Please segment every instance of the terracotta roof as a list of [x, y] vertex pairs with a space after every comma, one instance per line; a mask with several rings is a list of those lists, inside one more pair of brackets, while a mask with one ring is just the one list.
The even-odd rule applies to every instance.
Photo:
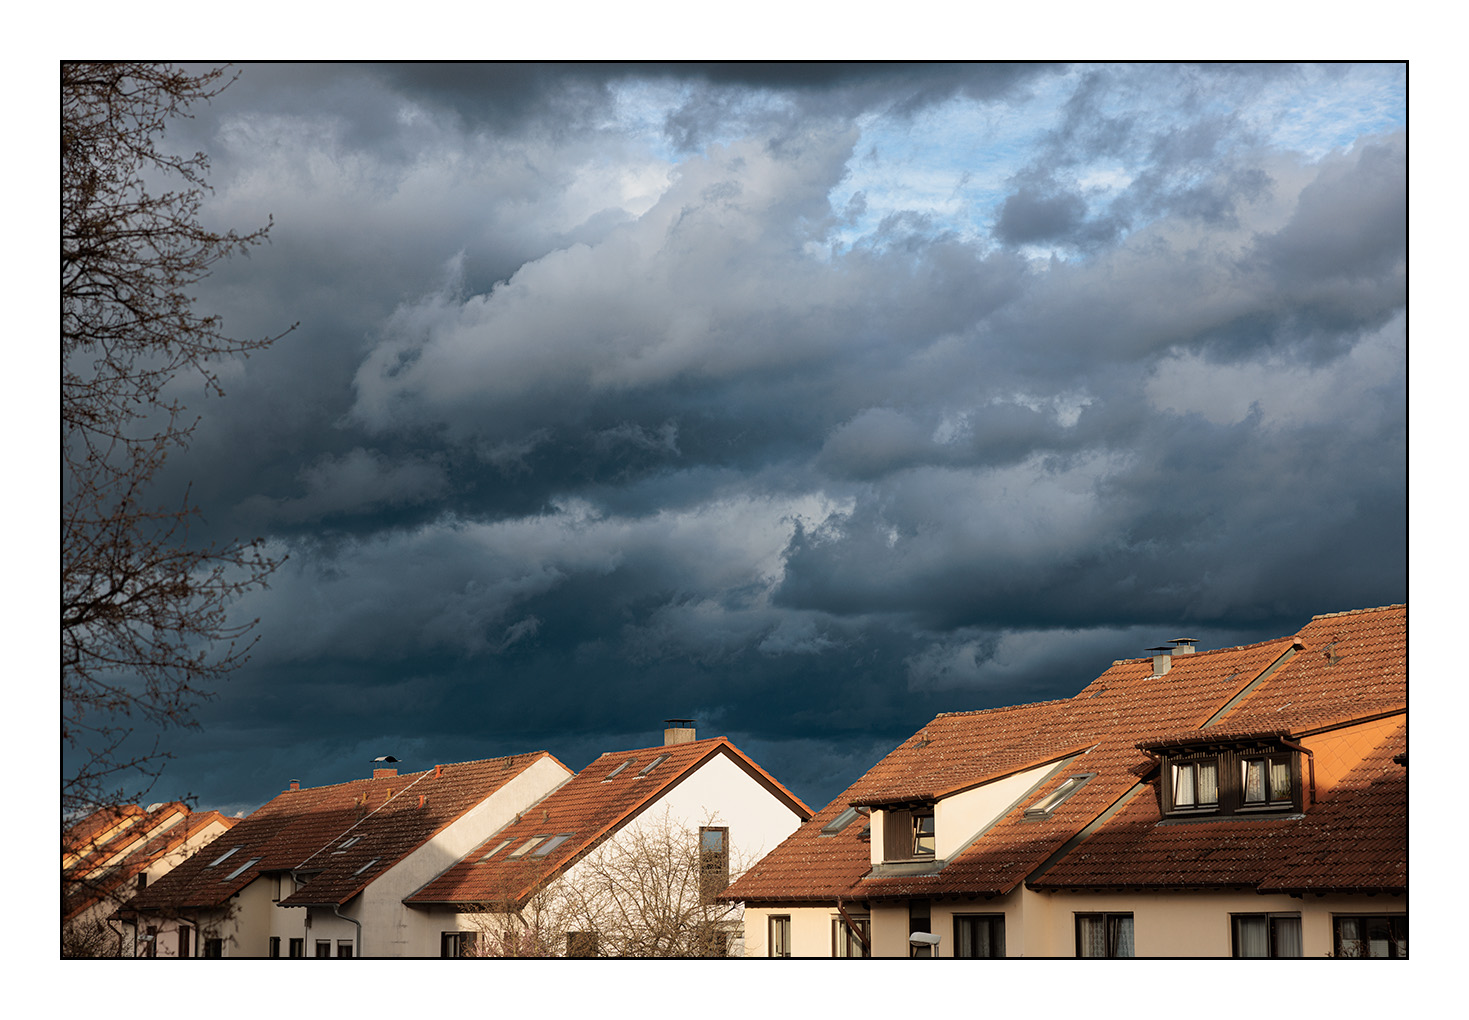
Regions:
[[[678, 744], [604, 754], [405, 901], [414, 904], [447, 903], [520, 903], [714, 757], [724, 755], [756, 778], [760, 783], [791, 806], [803, 819], [811, 816], [810, 808], [724, 738], [720, 737]], [[541, 856], [531, 851], [515, 858], [511, 855], [536, 836], [549, 842], [560, 836], [567, 837]], [[657, 759], [663, 759], [649, 771], [643, 771]], [[487, 861], [485, 855], [499, 846]]]
[[105, 900], [120, 904], [128, 900], [135, 890], [137, 877], [161, 859], [199, 841], [199, 835], [213, 825], [228, 831], [238, 820], [225, 817], [217, 811], [191, 812], [181, 803], [172, 803], [150, 812], [137, 811], [129, 816], [137, 821], [125, 830], [84, 856], [80, 862], [63, 870], [63, 923]]
[[[1032, 884], [1039, 888], [1068, 884], [1115, 886], [1240, 885], [1263, 882], [1280, 860], [1277, 842], [1296, 829], [1288, 819], [1197, 821], [1160, 825], [1156, 794], [1139, 780], [1157, 769], [1142, 747], [1209, 737], [1298, 733], [1312, 725], [1365, 717], [1405, 705], [1405, 606], [1318, 617], [1296, 636], [1252, 645], [1172, 656], [1169, 672], [1155, 677], [1151, 658], [1118, 661], [1074, 698], [989, 711], [941, 715], [884, 759], [729, 888], [722, 898], [751, 902], [790, 903], [954, 895], [1001, 896], [1053, 859], [1057, 861]], [[916, 875], [875, 872], [858, 824], [838, 836], [820, 836], [820, 828], [851, 803], [876, 805], [931, 799], [1080, 749], [1087, 748], [933, 873]], [[1044, 819], [1025, 819], [1024, 806], [1037, 802], [1078, 772], [1096, 774]], [[1094, 822], [1096, 831], [1078, 844], [1072, 840]]]
[[227, 835], [202, 853], [196, 854], [136, 897], [133, 904], [138, 910], [162, 910], [218, 906], [264, 873], [294, 870], [317, 873], [282, 905], [342, 904], [431, 837], [542, 758], [556, 759], [542, 751], [516, 756], [444, 765], [422, 772], [286, 791], [238, 823]]

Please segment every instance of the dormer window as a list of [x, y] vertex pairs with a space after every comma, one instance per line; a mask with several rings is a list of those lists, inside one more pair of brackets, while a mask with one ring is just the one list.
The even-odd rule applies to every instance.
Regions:
[[1299, 756], [1295, 751], [1276, 743], [1258, 742], [1253, 746], [1215, 746], [1174, 749], [1163, 757], [1162, 807], [1165, 815], [1240, 815], [1297, 810], [1302, 808]]
[[894, 861], [934, 858], [936, 845], [934, 809], [932, 804], [900, 809], [886, 809], [883, 813], [884, 859]]

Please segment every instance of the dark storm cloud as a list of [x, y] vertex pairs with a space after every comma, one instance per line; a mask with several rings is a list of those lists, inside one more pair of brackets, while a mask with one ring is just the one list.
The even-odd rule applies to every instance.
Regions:
[[[1139, 653], [1186, 623], [1208, 647], [1288, 633], [1312, 614], [1405, 599], [1405, 137], [1389, 131], [1310, 156], [1271, 139], [1259, 105], [1302, 76], [1274, 68], [612, 64], [247, 66], [242, 80], [182, 133], [215, 160], [209, 221], [245, 227], [275, 216], [270, 244], [221, 268], [199, 297], [237, 335], [301, 327], [266, 353], [222, 371], [228, 399], [198, 405], [205, 422], [169, 480], [193, 482], [209, 536], [264, 535], [287, 563], [237, 608], [262, 620], [254, 659], [186, 741], [184, 786], [222, 801], [260, 803], [292, 777], [318, 783], [353, 777], [377, 753], [422, 765], [546, 747], [575, 768], [604, 750], [657, 742], [661, 718], [698, 717], [702, 733], [726, 733], [805, 797], [822, 803], [935, 712], [1070, 695], [1115, 658]], [[956, 214], [987, 153], [960, 153], [953, 174], [903, 168], [903, 146], [956, 109], [1035, 133], [982, 135], [1004, 156], [973, 233]], [[834, 200], [858, 167], [892, 172]]]

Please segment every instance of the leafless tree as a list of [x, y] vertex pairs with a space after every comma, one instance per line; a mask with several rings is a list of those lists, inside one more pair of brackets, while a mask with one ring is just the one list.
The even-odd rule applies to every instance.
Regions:
[[742, 909], [713, 899], [744, 867], [744, 862], [729, 859], [727, 846], [718, 862], [701, 844], [702, 830], [683, 825], [666, 810], [662, 817], [630, 825], [593, 849], [554, 880], [538, 884], [535, 892], [519, 905], [490, 906], [475, 918], [474, 956], [585, 956], [631, 958], [701, 958], [730, 956], [742, 922]]
[[262, 348], [280, 337], [241, 342], [225, 336], [218, 317], [196, 313], [190, 291], [218, 262], [264, 241], [268, 226], [245, 234], [212, 232], [197, 222], [209, 168], [206, 155], [178, 156], [160, 146], [165, 126], [195, 102], [208, 101], [230, 83], [220, 70], [192, 73], [165, 65], [130, 63], [70, 64], [62, 66], [62, 592], [63, 818], [76, 818], [103, 804], [133, 801], [150, 787], [167, 756], [158, 740], [129, 741], [136, 725], [153, 730], [192, 723], [191, 712], [248, 654], [252, 624], [233, 622], [227, 608], [240, 593], [263, 582], [276, 566], [260, 543], [191, 544], [188, 525], [199, 515], [188, 495], [160, 506], [153, 487], [166, 456], [186, 448], [197, 422], [166, 390], [179, 374], [195, 373], [210, 394], [223, 395], [216, 369], [221, 361]]

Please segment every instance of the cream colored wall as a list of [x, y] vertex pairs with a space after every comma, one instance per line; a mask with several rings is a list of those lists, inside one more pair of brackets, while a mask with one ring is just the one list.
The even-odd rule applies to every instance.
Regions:
[[[832, 921], [840, 916], [834, 907], [747, 907], [745, 911], [745, 956], [755, 958], [768, 956], [769, 918], [773, 915], [785, 915], [791, 918], [792, 956], [802, 958], [829, 958], [832, 954]], [[848, 913], [866, 916], [866, 908], [848, 906]]]
[[373, 957], [438, 957], [441, 932], [454, 926], [443, 927], [424, 910], [407, 906], [401, 901], [434, 879], [490, 836], [569, 779], [573, 774], [553, 759], [543, 757], [372, 882], [363, 893], [341, 911], [362, 923], [361, 955]]
[[[1056, 772], [1064, 769], [1072, 762], [1067, 761], [1032, 769], [938, 801], [935, 807], [936, 857], [946, 859], [966, 844], [978, 833], [991, 824], [1007, 809]], [[874, 841], [875, 852], [881, 853], [881, 845]]]

